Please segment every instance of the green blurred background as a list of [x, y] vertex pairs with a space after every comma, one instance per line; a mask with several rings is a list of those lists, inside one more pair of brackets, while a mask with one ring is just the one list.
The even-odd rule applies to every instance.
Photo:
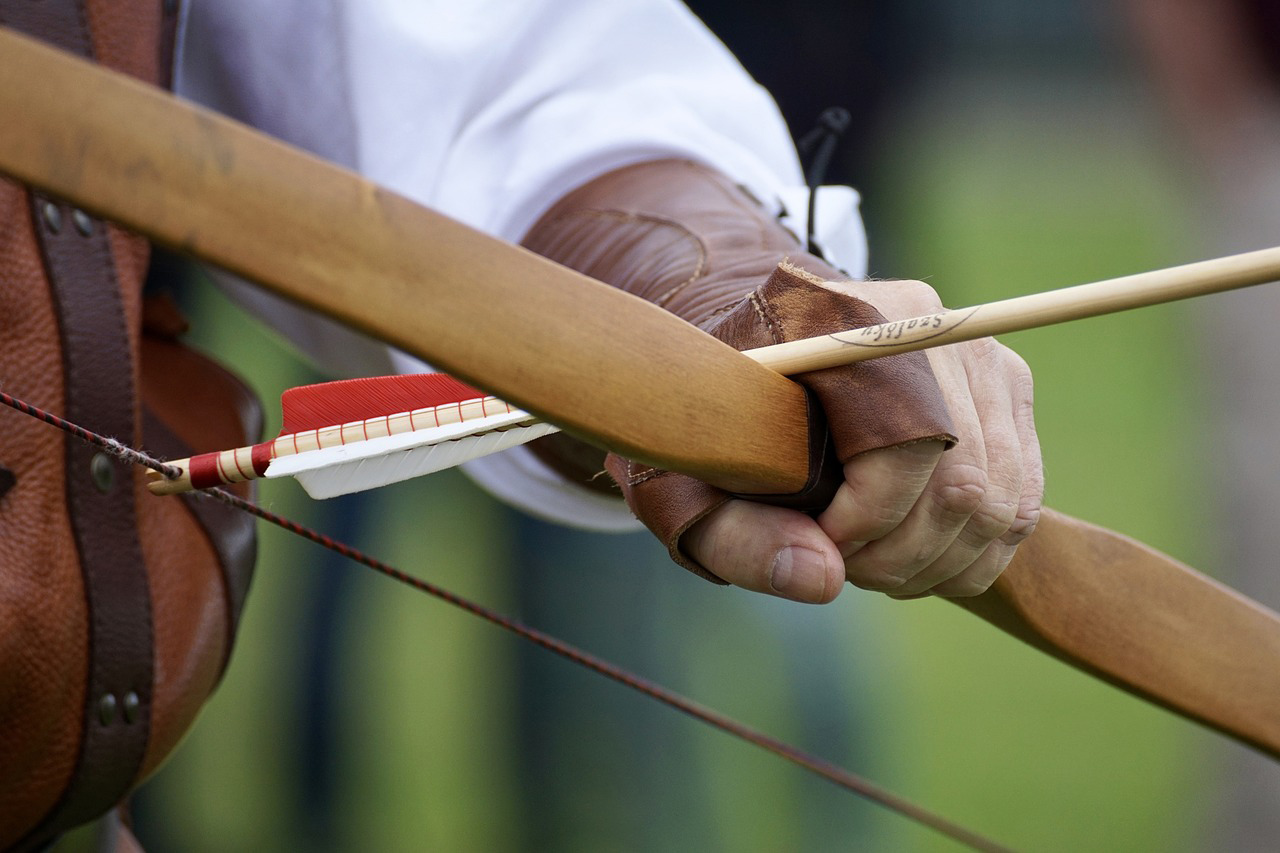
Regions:
[[[265, 528], [259, 567], [232, 667], [195, 729], [141, 797], [138, 829], [152, 850], [936, 850], [955, 845], [610, 683], [574, 669], [470, 617]], [[897, 603], [850, 588], [829, 608], [808, 608], [712, 587], [670, 565], [647, 540], [562, 534], [515, 517], [453, 472], [334, 504], [312, 504], [293, 483], [266, 483], [260, 498], [269, 507], [348, 537], [394, 564], [638, 669], [699, 701], [845, 765], [924, 805], [1021, 850], [1199, 850], [1220, 846], [1210, 829], [1222, 787], [1219, 768], [1237, 747], [1026, 649], [943, 601]], [[880, 80], [879, 97], [849, 155], [871, 229], [873, 275], [926, 279], [956, 306], [1205, 258], [1200, 196], [1116, 21], [1101, 8], [1076, 2], [1010, 3], [885, 3], [853, 23], [817, 18], [821, 47]], [[1190, 303], [1009, 336], [1034, 370], [1050, 505], [1134, 536], [1225, 579], [1200, 449], [1208, 440]], [[206, 287], [199, 287], [197, 338], [274, 401], [283, 387], [316, 379], [280, 343]]]

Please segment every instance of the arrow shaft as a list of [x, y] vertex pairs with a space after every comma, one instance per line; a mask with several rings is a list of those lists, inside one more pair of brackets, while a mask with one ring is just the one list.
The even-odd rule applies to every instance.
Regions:
[[[1272, 281], [1280, 277], [1280, 248], [1273, 248], [965, 307], [751, 350], [743, 353], [774, 372], [789, 375], [1123, 311]], [[493, 405], [514, 408], [492, 396], [462, 404], [419, 410], [282, 436], [269, 443], [176, 461], [185, 473], [177, 479], [153, 478], [151, 489], [157, 494], [172, 494], [192, 488], [206, 488], [263, 475], [270, 460], [282, 455], [301, 453], [488, 415]]]
[[787, 375], [1002, 334], [1031, 329], [1280, 280], [1280, 247], [1261, 250], [1006, 299], [863, 328], [746, 351], [747, 355], [766, 367]]

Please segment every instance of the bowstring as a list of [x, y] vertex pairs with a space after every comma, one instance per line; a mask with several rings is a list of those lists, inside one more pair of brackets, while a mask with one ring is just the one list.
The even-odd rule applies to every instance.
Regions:
[[[533, 627], [524, 624], [433, 583], [396, 568], [356, 548], [248, 501], [221, 487], [192, 493], [222, 502], [333, 551], [395, 581], [461, 609], [557, 655], [801, 767], [838, 786], [979, 851], [1008, 851], [1005, 847], [897, 795], [840, 766], [810, 754]], [[150, 468], [170, 478], [180, 476], [180, 469], [110, 437], [103, 436], [14, 397], [0, 390], [0, 402], [22, 413], [45, 422], [99, 448], [122, 461]]]

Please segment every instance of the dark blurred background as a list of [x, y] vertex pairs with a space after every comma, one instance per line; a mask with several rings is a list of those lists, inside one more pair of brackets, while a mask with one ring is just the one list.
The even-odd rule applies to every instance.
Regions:
[[[138, 802], [139, 833], [150, 850], [951, 850], [933, 835], [462, 614], [273, 531], [263, 531], [263, 553], [232, 669], [195, 730]], [[565, 532], [508, 511], [449, 473], [357, 498], [311, 504], [292, 483], [267, 483], [262, 501], [366, 547], [391, 562], [547, 630], [848, 767], [1021, 850], [1257, 848], [1280, 835], [1272, 810], [1280, 773], [1241, 749], [1024, 648], [942, 601], [895, 603], [850, 588], [829, 608], [808, 608], [712, 587], [672, 566], [648, 539]], [[1180, 6], [1148, 0], [1117, 4], [1084, 1], [698, 2], [690, 4], [777, 97], [797, 137], [829, 106], [846, 106], [855, 118], [828, 181], [849, 183], [863, 192], [874, 276], [927, 279], [952, 306], [1032, 292], [1266, 245], [1275, 217], [1242, 211], [1211, 147], [1195, 138], [1196, 106], [1181, 103], [1177, 38], [1161, 31]], [[1232, 469], [1224, 444], [1223, 367], [1199, 302], [1009, 336], [1034, 369], [1050, 505], [1138, 537], [1280, 606], [1269, 562], [1259, 567], [1229, 549], [1235, 537], [1224, 525], [1230, 495], [1212, 474]], [[267, 400], [314, 375], [207, 286], [195, 291], [200, 341], [249, 377]], [[1263, 314], [1245, 293], [1234, 311]], [[1253, 151], [1251, 163], [1266, 171], [1271, 152]]]

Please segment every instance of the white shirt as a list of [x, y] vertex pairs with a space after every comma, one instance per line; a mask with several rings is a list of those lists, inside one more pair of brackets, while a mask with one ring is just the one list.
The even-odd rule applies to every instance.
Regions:
[[[762, 199], [787, 200], [787, 211], [803, 214], [802, 179], [790, 136], [771, 98], [687, 9], [673, 0], [192, 0], [186, 4], [174, 88], [180, 94], [348, 168], [440, 212], [501, 238], [517, 241], [545, 209], [568, 191], [608, 171], [639, 161], [671, 156], [700, 160], [724, 172]], [[539, 516], [598, 529], [635, 529], [636, 523], [621, 502], [595, 495], [563, 482], [522, 448], [466, 465], [469, 475], [500, 497]], [[272, 322], [322, 365], [340, 375], [422, 371], [426, 365], [234, 281], [228, 285], [248, 308]], [[818, 197], [823, 246], [843, 246], [839, 262], [855, 276], [865, 268], [865, 244], [851, 189]]]

